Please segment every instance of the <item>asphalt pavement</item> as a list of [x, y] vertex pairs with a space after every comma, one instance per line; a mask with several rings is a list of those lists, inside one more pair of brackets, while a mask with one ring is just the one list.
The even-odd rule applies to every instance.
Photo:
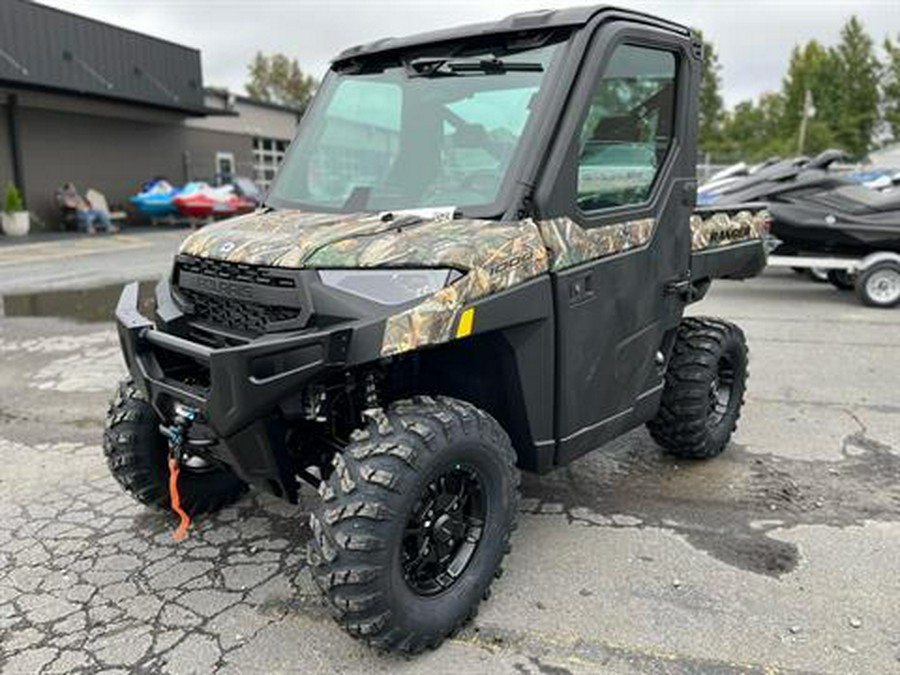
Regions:
[[[236, 506], [197, 523], [187, 542], [172, 542], [173, 518], [145, 510], [122, 494], [107, 472], [99, 445], [108, 397], [123, 368], [111, 323], [58, 318], [73, 301], [44, 301], [61, 289], [119, 284], [126, 277], [149, 278], [164, 272], [183, 232], [166, 231], [101, 239], [74, 239], [0, 247], [0, 289], [8, 315], [0, 321], [0, 671], [4, 673], [137, 672], [192, 673], [496, 673], [558, 675], [585, 673], [900, 673], [900, 311], [864, 309], [853, 296], [776, 269], [751, 282], [718, 282], [694, 313], [724, 316], [744, 327], [751, 348], [751, 379], [739, 430], [725, 455], [705, 463], [675, 461], [663, 455], [641, 428], [549, 476], [524, 478], [521, 520], [505, 570], [473, 624], [436, 651], [410, 659], [378, 654], [343, 634], [328, 616], [306, 568], [307, 515], [315, 495], [307, 489], [298, 507], [252, 493]], [[84, 307], [111, 302], [105, 295], [78, 295]]]

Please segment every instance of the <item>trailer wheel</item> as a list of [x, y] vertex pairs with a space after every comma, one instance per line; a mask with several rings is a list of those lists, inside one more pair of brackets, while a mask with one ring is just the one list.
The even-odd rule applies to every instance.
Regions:
[[685, 318], [680, 325], [667, 371], [660, 408], [655, 418], [647, 424], [652, 437], [669, 453], [678, 457], [704, 459], [716, 456], [724, 450], [737, 424], [743, 402], [747, 376], [748, 352], [744, 335], [738, 326], [721, 320], [708, 318]]
[[819, 283], [823, 283], [828, 281], [828, 273], [827, 269], [823, 268], [808, 268], [807, 273], [808, 277], [813, 281]]
[[474, 616], [509, 549], [509, 537], [517, 518], [519, 476], [510, 439], [496, 420], [476, 407], [456, 399], [421, 397], [398, 402], [372, 416], [367, 427], [354, 433], [353, 441], [334, 458], [332, 474], [320, 487], [321, 501], [309, 519], [313, 533], [308, 552], [312, 572], [338, 623], [352, 635], [384, 650], [413, 653], [436, 646]]
[[863, 271], [857, 276], [855, 288], [857, 295], [863, 304], [874, 307], [883, 308], [889, 308], [900, 304], [900, 264], [892, 261], [883, 261], [874, 264]]
[[832, 269], [827, 272], [828, 281], [836, 288], [843, 291], [852, 291], [855, 287], [855, 283], [854, 276], [846, 270], [842, 269]]
[[[103, 449], [110, 472], [121, 487], [137, 501], [145, 505], [162, 509], [170, 508], [168, 487], [167, 442], [158, 430], [159, 420], [153, 409], [130, 379], [124, 379], [119, 384], [110, 405], [103, 440]], [[225, 466], [214, 466], [197, 458], [188, 458], [181, 471], [178, 482], [182, 508], [192, 516], [216, 511], [234, 502], [243, 495], [248, 486]]]

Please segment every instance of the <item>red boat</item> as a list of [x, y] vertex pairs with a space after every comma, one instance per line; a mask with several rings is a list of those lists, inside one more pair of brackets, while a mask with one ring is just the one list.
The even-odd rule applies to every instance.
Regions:
[[215, 188], [204, 182], [193, 182], [187, 184], [172, 202], [182, 216], [193, 218], [203, 219], [221, 216], [228, 216], [248, 212], [255, 209], [256, 203], [237, 194], [231, 184]]

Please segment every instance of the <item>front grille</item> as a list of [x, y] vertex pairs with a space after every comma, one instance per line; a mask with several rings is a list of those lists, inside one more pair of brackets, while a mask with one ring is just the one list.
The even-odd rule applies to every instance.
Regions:
[[292, 288], [296, 286], [296, 281], [288, 270], [255, 266], [241, 263], [237, 263], [190, 256], [178, 256], [178, 270], [212, 277], [270, 287]]
[[[244, 334], [257, 335], [271, 331], [302, 328], [305, 322], [302, 287], [299, 281], [297, 270], [270, 268], [180, 255], [176, 261], [178, 294], [190, 306], [185, 308], [193, 318], [210, 326]], [[243, 288], [240, 284], [253, 285], [253, 299], [246, 297], [232, 297], [227, 293], [208, 292], [195, 276], [184, 276], [185, 274], [216, 278], [225, 282], [222, 287], [228, 289], [234, 281], [234, 287]]]
[[207, 323], [246, 333], [259, 334], [271, 330], [276, 323], [299, 320], [302, 314], [301, 309], [282, 306], [271, 306], [198, 292], [182, 288], [180, 292], [192, 306], [194, 317]]

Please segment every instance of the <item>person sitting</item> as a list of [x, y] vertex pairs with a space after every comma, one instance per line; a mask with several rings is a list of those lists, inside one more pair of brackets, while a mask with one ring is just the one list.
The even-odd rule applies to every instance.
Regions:
[[108, 211], [94, 208], [90, 202], [79, 194], [74, 184], [70, 182], [64, 185], [61, 195], [62, 203], [65, 208], [74, 210], [79, 231], [93, 235], [99, 230], [110, 233], [115, 233], [120, 230], [111, 223]]

